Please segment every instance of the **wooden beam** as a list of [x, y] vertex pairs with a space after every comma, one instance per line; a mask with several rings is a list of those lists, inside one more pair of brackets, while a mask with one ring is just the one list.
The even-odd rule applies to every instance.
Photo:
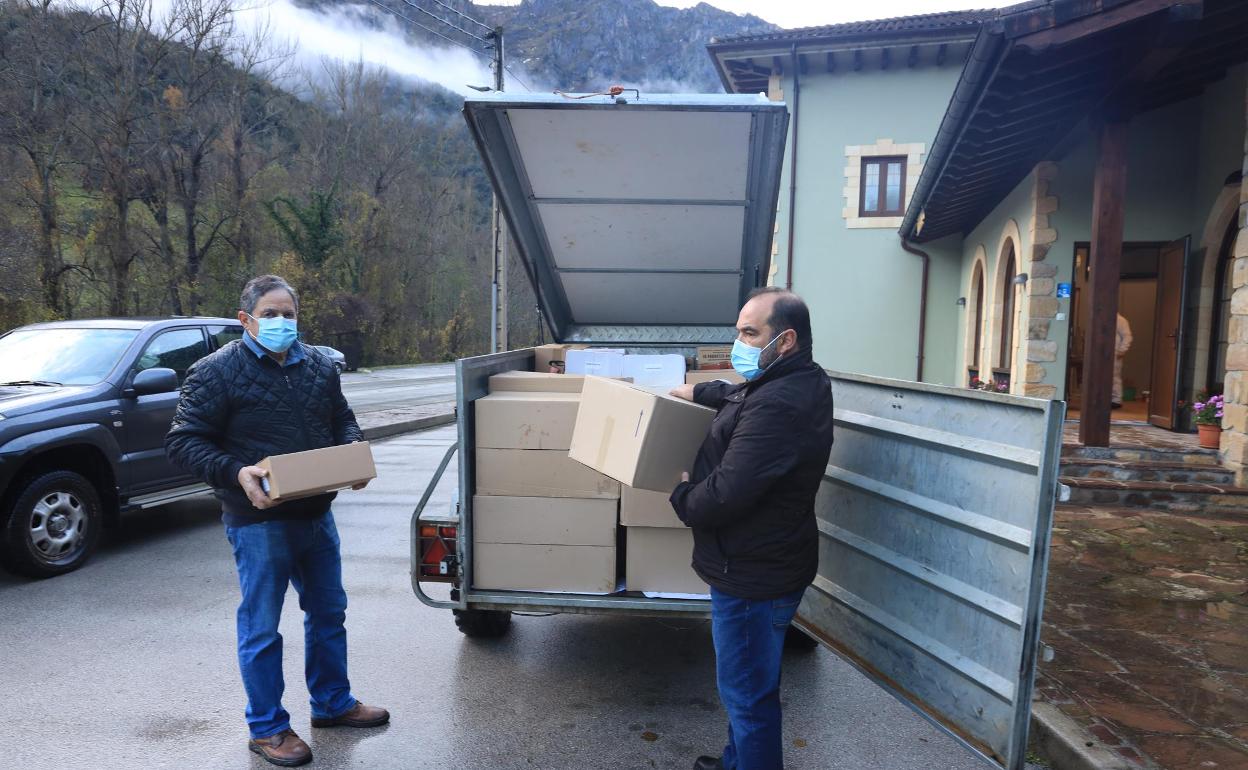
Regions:
[[855, 49], [853, 56], [853, 67], [854, 71], [861, 71], [863, 66], [863, 58], [861, 49]]
[[910, 48], [907, 64], [909, 68], [914, 68], [917, 66], [919, 59], [919, 47], [916, 45]]
[[946, 43], [941, 43], [938, 48], [936, 60], [937, 66], [943, 66], [946, 60], [948, 47]]
[[891, 49], [887, 48], [883, 48], [881, 51], [881, 69], [885, 70], [889, 69], [891, 61]]
[[835, 56], [834, 52], [829, 51], [826, 55], [826, 62], [827, 72], [831, 73], [835, 72], [836, 66]]
[[1092, 232], [1090, 252], [1091, 271], [1088, 303], [1092, 313], [1086, 330], [1079, 437], [1084, 446], [1108, 447], [1110, 438], [1111, 405], [1117, 326], [1118, 301], [1124, 228], [1127, 163], [1128, 118], [1105, 123], [1100, 130], [1098, 156], [1095, 169]]

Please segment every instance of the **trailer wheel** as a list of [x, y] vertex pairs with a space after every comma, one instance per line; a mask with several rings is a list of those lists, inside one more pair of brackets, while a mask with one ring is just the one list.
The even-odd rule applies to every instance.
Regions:
[[479, 638], [496, 638], [505, 635], [510, 628], [512, 615], [511, 611], [487, 610], [453, 610], [457, 628], [468, 637]]
[[784, 643], [784, 648], [789, 650], [805, 652], [814, 650], [819, 646], [819, 642], [813, 637], [808, 635], [795, 626], [791, 624], [786, 631]]

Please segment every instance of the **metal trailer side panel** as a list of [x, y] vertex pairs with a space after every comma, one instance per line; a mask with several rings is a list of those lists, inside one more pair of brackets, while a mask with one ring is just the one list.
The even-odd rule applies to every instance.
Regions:
[[816, 507], [820, 539], [820, 572], [800, 607], [798, 622], [882, 686], [990, 762], [1012, 770], [1023, 769], [1060, 449], [1065, 404], [851, 375], [833, 375], [837, 435]]

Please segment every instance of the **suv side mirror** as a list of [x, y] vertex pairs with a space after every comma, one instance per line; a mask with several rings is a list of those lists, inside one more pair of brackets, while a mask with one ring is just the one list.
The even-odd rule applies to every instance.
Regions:
[[136, 374], [130, 389], [134, 396], [138, 396], [176, 391], [179, 386], [178, 378], [176, 372], [170, 368], [157, 368], [145, 369]]

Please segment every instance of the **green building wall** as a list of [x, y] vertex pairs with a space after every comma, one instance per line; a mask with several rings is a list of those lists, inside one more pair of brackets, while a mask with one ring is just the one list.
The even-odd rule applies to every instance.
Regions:
[[[907, 379], [915, 378], [922, 260], [902, 249], [896, 227], [851, 230], [843, 217], [847, 146], [875, 144], [882, 137], [898, 143], [924, 143], [925, 159], [961, 70], [960, 62], [943, 66], [802, 75], [798, 118], [798, 161], [792, 286], [811, 306], [815, 357], [825, 368]], [[956, 342], [956, 294], [960, 269], [956, 247], [930, 248], [929, 307], [924, 380], [951, 384], [954, 375], [949, 352]], [[786, 154], [778, 211], [772, 282], [782, 286], [787, 282], [790, 164]], [[794, 107], [791, 77], [782, 81], [783, 97], [792, 113]], [[793, 152], [792, 130], [797, 121], [792, 121], [786, 153]]]

